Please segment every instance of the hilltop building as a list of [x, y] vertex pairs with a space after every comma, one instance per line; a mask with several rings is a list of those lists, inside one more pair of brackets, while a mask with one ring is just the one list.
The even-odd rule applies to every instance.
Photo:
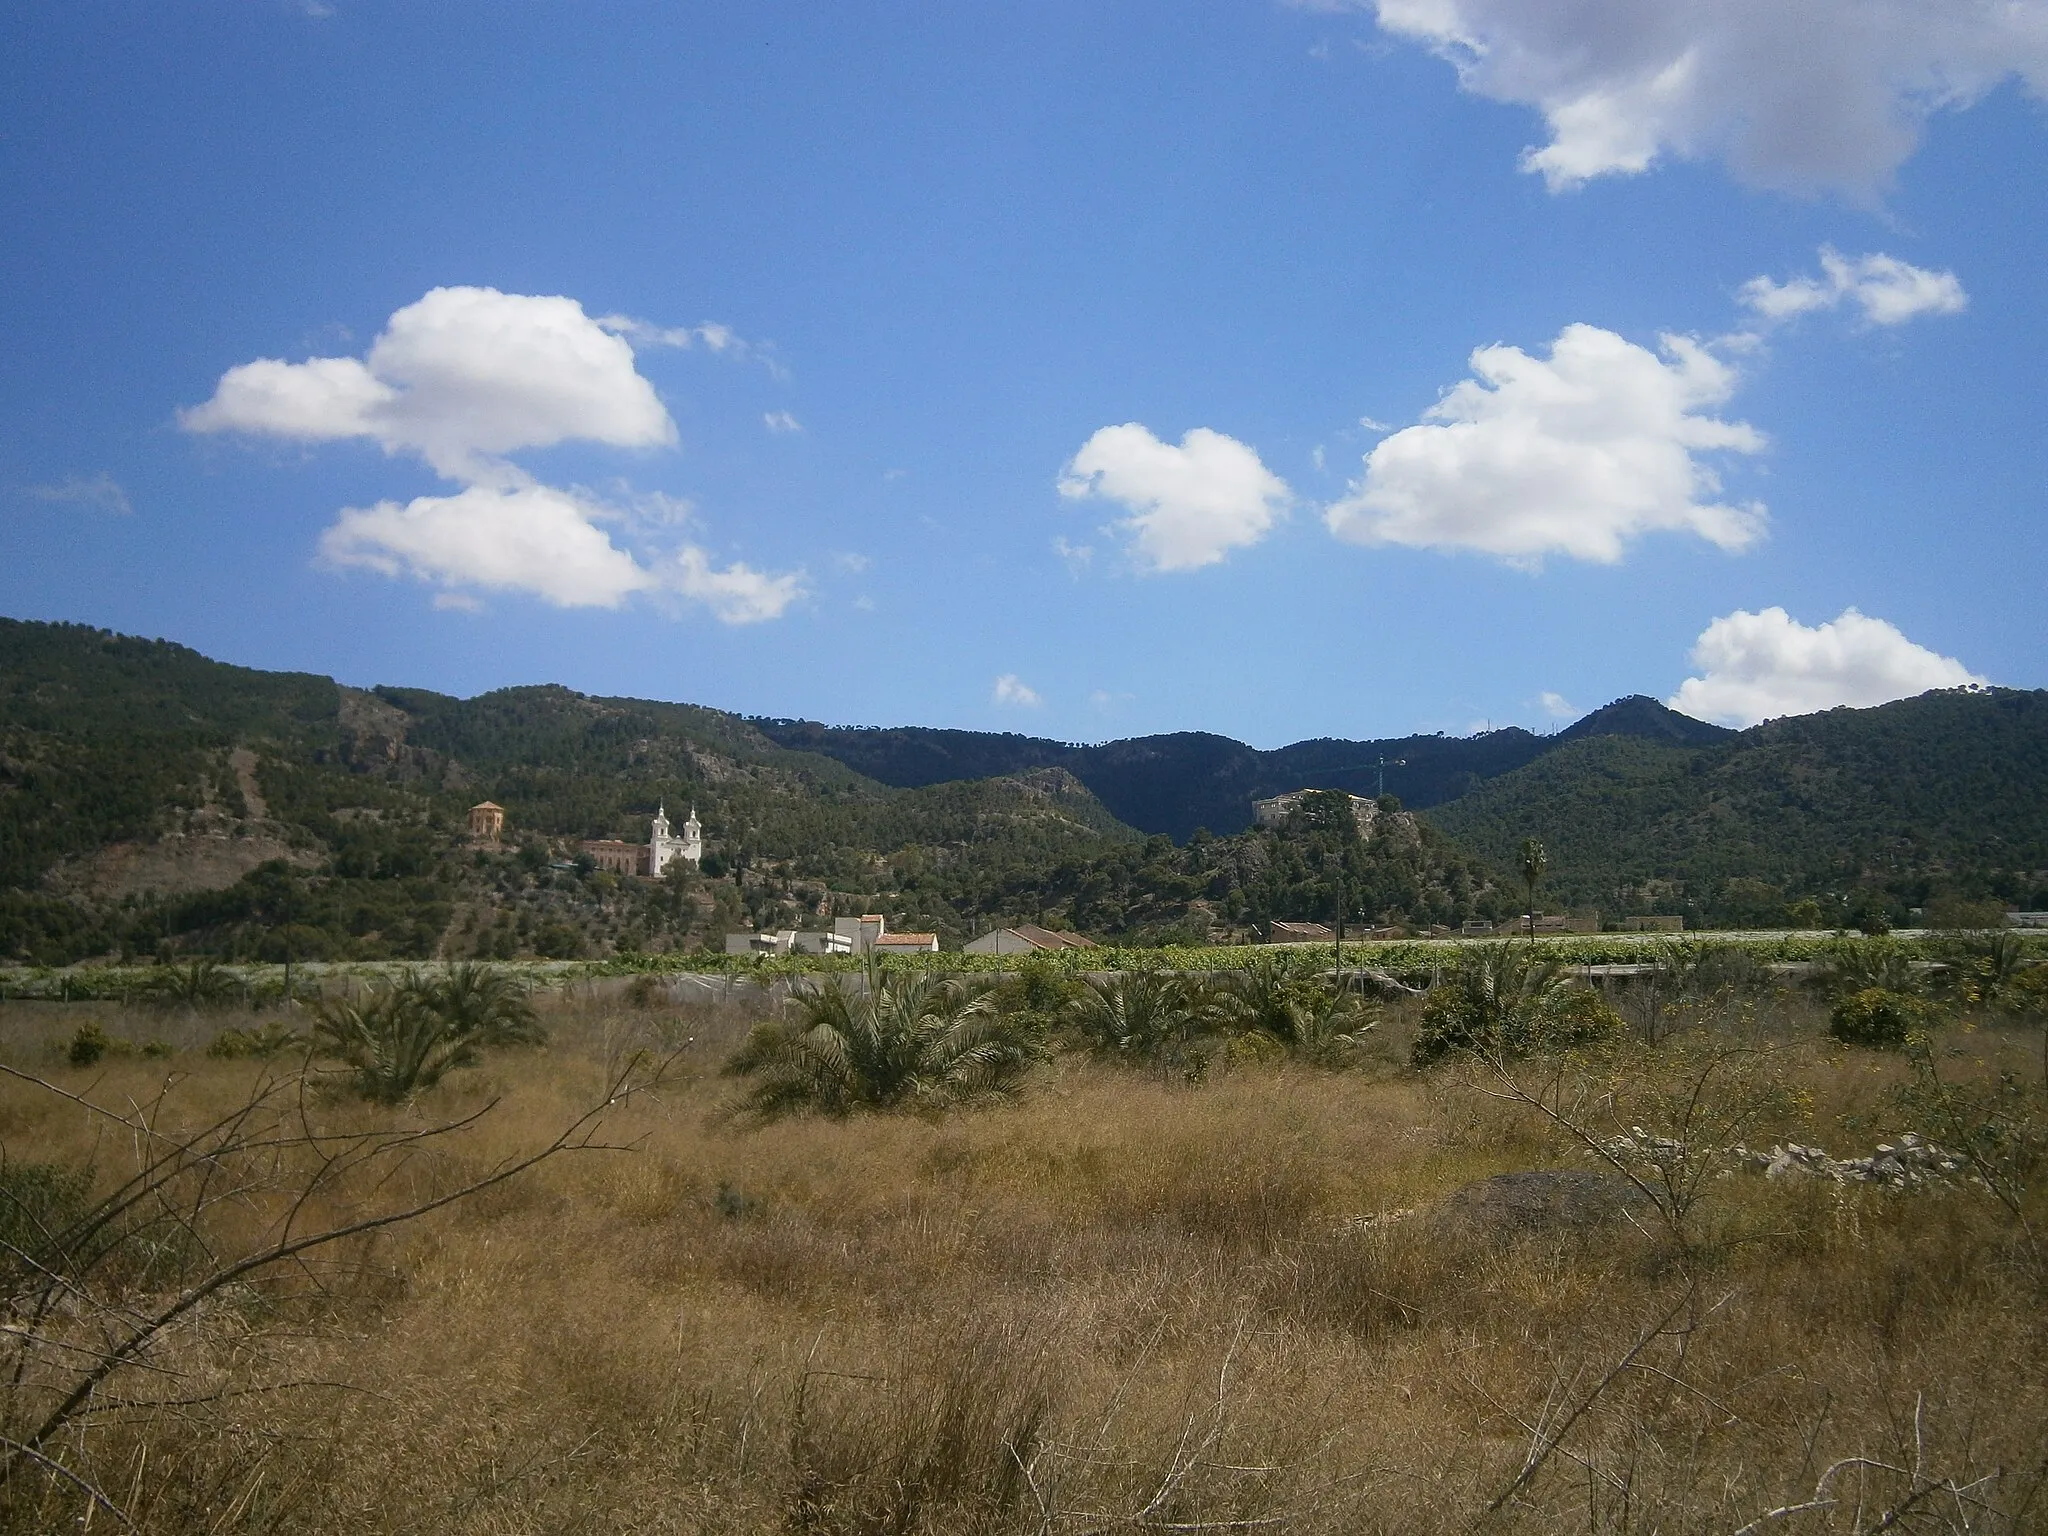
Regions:
[[[1319, 791], [1305, 788], [1252, 802], [1254, 823], [1261, 827], [1279, 827], [1291, 812], [1307, 794], [1336, 791]], [[1377, 803], [1372, 799], [1355, 795], [1348, 795], [1353, 814], [1361, 835], [1369, 832], [1378, 812]]]
[[694, 866], [700, 863], [703, 849], [701, 827], [693, 807], [679, 834], [673, 833], [663, 805], [652, 821], [649, 843], [642, 845], [615, 839], [592, 839], [582, 841], [581, 850], [595, 861], [598, 867], [618, 874], [659, 878], [679, 859]]
[[502, 835], [505, 817], [504, 808], [492, 802], [484, 801], [470, 808], [468, 815], [469, 838], [476, 843], [497, 843]]

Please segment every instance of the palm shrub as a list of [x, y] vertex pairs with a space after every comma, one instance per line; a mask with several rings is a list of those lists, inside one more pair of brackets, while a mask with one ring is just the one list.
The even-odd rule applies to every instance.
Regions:
[[807, 1110], [841, 1117], [856, 1111], [917, 1107], [939, 1108], [970, 1101], [1013, 1097], [1030, 1067], [1042, 1057], [1042, 1032], [1025, 1014], [1003, 1014], [987, 990], [972, 990], [953, 980], [892, 973], [871, 960], [861, 986], [849, 986], [844, 978], [798, 984], [781, 1017], [757, 1025], [723, 1069], [728, 1075], [754, 1078], [744, 1104], [763, 1117]]
[[241, 990], [241, 983], [232, 973], [212, 959], [198, 958], [184, 964], [162, 966], [151, 975], [142, 990], [148, 1000], [160, 1008], [197, 1010], [222, 1007], [233, 1001]]
[[1822, 993], [1837, 999], [1874, 988], [1899, 995], [1919, 996], [1926, 990], [1926, 974], [1914, 965], [1909, 952], [1896, 942], [1883, 938], [1845, 940], [1830, 946], [1812, 978]]
[[325, 1001], [316, 1010], [313, 1032], [315, 1053], [344, 1067], [360, 1095], [381, 1103], [396, 1103], [438, 1083], [447, 1072], [475, 1060], [476, 1044], [453, 1033], [447, 1021], [429, 1005], [422, 989], [401, 982], [376, 986], [360, 997]]
[[1410, 1053], [1418, 1066], [1460, 1051], [1512, 1057], [1597, 1045], [1617, 1040], [1626, 1029], [1621, 1019], [1597, 993], [1573, 980], [1556, 962], [1538, 957], [1509, 942], [1476, 946], [1464, 952], [1452, 977], [1432, 988], [1424, 1000], [1421, 1023]]
[[472, 962], [453, 965], [439, 978], [408, 980], [408, 984], [422, 989], [429, 1005], [449, 1022], [454, 1031], [485, 1047], [542, 1044], [546, 1037], [536, 1017], [527, 989], [505, 970]]
[[2025, 1003], [2023, 980], [2029, 972], [2027, 948], [2020, 935], [2009, 930], [1968, 935], [1953, 941], [1949, 947], [1947, 978], [1951, 995], [1961, 1007], [2014, 1012]]
[[1065, 1011], [1068, 1024], [1092, 1052], [1101, 1057], [1158, 1067], [1163, 1076], [1176, 1071], [1192, 1081], [1205, 1076], [1209, 1057], [1204, 1044], [1222, 1022], [1212, 1000], [1185, 978], [1153, 968], [1138, 968], [1085, 979], [1083, 989]]
[[1319, 979], [1301, 974], [1284, 956], [1262, 955], [1241, 971], [1220, 978], [1211, 986], [1211, 1004], [1221, 1024], [1245, 1035], [1272, 1042], [1299, 1059], [1333, 1066], [1353, 1059], [1379, 1021], [1377, 1007]]
[[537, 1043], [544, 1038], [525, 992], [504, 973], [485, 966], [464, 964], [435, 979], [410, 972], [396, 982], [375, 987], [359, 999], [329, 1000], [316, 1009], [313, 1036], [315, 1053], [346, 1068], [360, 1094], [379, 1102], [396, 1103], [438, 1083], [449, 1071], [473, 1063], [483, 1047]]

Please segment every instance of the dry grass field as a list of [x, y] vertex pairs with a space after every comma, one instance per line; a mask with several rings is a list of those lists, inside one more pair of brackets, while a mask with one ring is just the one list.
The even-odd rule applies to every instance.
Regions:
[[[1432, 1201], [1506, 1170], [1597, 1165], [1572, 1134], [1477, 1067], [1407, 1068], [1403, 1012], [1395, 1010], [1373, 1059], [1347, 1072], [1246, 1060], [1194, 1084], [1060, 1055], [1013, 1106], [754, 1124], [717, 1071], [747, 1020], [579, 994], [547, 1004], [548, 1046], [498, 1052], [399, 1109], [290, 1088], [234, 1156], [184, 1175], [204, 1207], [160, 1264], [108, 1270], [35, 1324], [74, 1354], [14, 1350], [4, 1416], [14, 1455], [0, 1491], [0, 1526], [12, 1531], [594, 1533], [1549, 1532], [2048, 1531], [2048, 1303], [2038, 1190], [2014, 1210], [1966, 1179], [1912, 1191], [1718, 1171], [1675, 1227], [1650, 1206], [1610, 1222], [1509, 1232], [1437, 1219]], [[1668, 1129], [1691, 1103], [1696, 1134], [1862, 1153], [1906, 1130], [1906, 1059], [1827, 1043], [1812, 1005], [1792, 998], [1615, 1060], [1520, 1077], [1530, 1097], [1591, 1128]], [[19, 1003], [0, 1008], [0, 1057], [19, 1074], [0, 1085], [6, 1167], [88, 1168], [103, 1192], [185, 1129], [218, 1119], [296, 1064], [209, 1059], [200, 1048], [220, 1022]], [[31, 1442], [56, 1393], [192, 1271], [265, 1242], [337, 1138], [473, 1122], [338, 1169], [292, 1217], [303, 1229], [401, 1208], [547, 1144], [643, 1053], [669, 1062], [657, 1081], [608, 1109], [591, 1149], [568, 1151], [448, 1207], [250, 1272], [167, 1324], [148, 1351], [104, 1377], [86, 1414]], [[2039, 1080], [2038, 1032], [1949, 1026], [1932, 1056], [1957, 1081]], [[89, 1015], [118, 1037], [168, 1040], [173, 1054], [69, 1067], [57, 1046]]]

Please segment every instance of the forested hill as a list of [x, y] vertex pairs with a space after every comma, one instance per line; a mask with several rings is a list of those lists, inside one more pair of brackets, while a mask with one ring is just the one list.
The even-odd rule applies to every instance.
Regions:
[[1597, 736], [1622, 735], [1693, 744], [1717, 741], [1733, 733], [1673, 712], [1653, 699], [1633, 695], [1595, 712], [1554, 738], [1512, 727], [1461, 739], [1438, 734], [1379, 740], [1313, 739], [1265, 752], [1212, 733], [1174, 733], [1083, 746], [1020, 735], [911, 727], [867, 728], [829, 727], [809, 721], [760, 719], [750, 722], [782, 745], [832, 757], [879, 783], [907, 787], [1055, 766], [1074, 774], [1121, 822], [1183, 842], [1199, 827], [1225, 835], [1250, 825], [1253, 801], [1301, 788], [1336, 789], [1374, 798], [1384, 790], [1415, 808], [1440, 805], [1543, 755], [1561, 743]]
[[[56, 963], [98, 954], [266, 957], [569, 956], [716, 946], [729, 928], [809, 926], [830, 914], [882, 911], [896, 928], [935, 931], [952, 944], [994, 924], [1028, 917], [1124, 942], [1250, 934], [1274, 918], [1396, 914], [1419, 923], [1452, 923], [1501, 901], [1493, 876], [1391, 802], [1367, 827], [1338, 796], [1304, 806], [1281, 828], [1221, 839], [1140, 838], [1061, 765], [1012, 756], [964, 767], [1011, 771], [896, 788], [830, 757], [785, 746], [734, 716], [686, 705], [590, 697], [556, 686], [509, 688], [466, 700], [403, 686], [359, 691], [326, 678], [226, 667], [182, 646], [75, 626], [0, 622], [0, 959]], [[678, 817], [695, 808], [708, 838], [702, 870], [680, 867], [661, 882], [622, 879], [577, 856], [584, 837], [646, 838], [650, 814], [663, 803]], [[465, 814], [486, 797], [508, 812], [501, 846], [471, 847]]]
[[[118, 636], [87, 627], [0, 620], [0, 957], [59, 959], [114, 947], [237, 947], [253, 934], [296, 931], [297, 953], [432, 954], [466, 923], [491, 927], [461, 942], [482, 952], [588, 952], [628, 942], [670, 948], [748, 921], [788, 925], [837, 902], [954, 932], [971, 919], [954, 901], [960, 888], [1029, 888], [1055, 866], [1138, 840], [1076, 781], [1057, 768], [906, 791], [879, 784], [828, 758], [782, 747], [733, 716], [692, 706], [592, 698], [558, 687], [509, 688], [466, 701], [411, 688], [349, 689], [323, 677], [232, 668], [172, 643]], [[560, 892], [545, 871], [590, 836], [646, 840], [649, 816], [663, 802], [679, 818], [694, 805], [707, 831], [706, 880], [655, 896], [579, 869]], [[506, 807], [510, 834], [502, 860], [524, 859], [516, 877], [465, 849], [467, 807], [486, 797]], [[519, 885], [517, 927], [504, 900], [506, 880]]]
[[1634, 735], [1563, 740], [1549, 753], [1432, 812], [1432, 820], [1464, 845], [1505, 864], [1525, 836], [1538, 836], [1548, 848], [1552, 897], [1613, 911], [1684, 910], [1696, 917], [1761, 924], [1785, 921], [1789, 907], [1811, 900], [1806, 916], [1833, 923], [1875, 907], [1897, 922], [1945, 895], [2034, 907], [2048, 906], [2048, 691], [1940, 691], [1870, 709], [1841, 709], [1771, 722], [1698, 745]]

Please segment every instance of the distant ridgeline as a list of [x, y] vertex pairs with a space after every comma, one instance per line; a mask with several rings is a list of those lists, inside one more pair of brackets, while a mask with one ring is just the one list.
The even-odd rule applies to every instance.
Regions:
[[1371, 798], [1388, 792], [1417, 810], [1448, 802], [1567, 743], [1590, 736], [1623, 735], [1690, 745], [1711, 744], [1735, 733], [1675, 713], [1653, 699], [1637, 696], [1611, 703], [1559, 735], [1544, 737], [1513, 727], [1461, 739], [1440, 734], [1381, 740], [1314, 739], [1266, 752], [1207, 733], [1177, 733], [1082, 746], [1017, 735], [913, 727], [850, 728], [779, 719], [752, 719], [763, 734], [787, 747], [828, 755], [878, 782], [903, 787], [1016, 772], [1033, 767], [1061, 767], [1089, 788], [1110, 812], [1132, 827], [1186, 841], [1198, 828], [1229, 835], [1253, 824], [1253, 802], [1303, 788], [1339, 790]]
[[[1549, 899], [1622, 912], [1683, 911], [1690, 920], [1776, 923], [1809, 898], [1831, 920], [1862, 904], [1904, 915], [1944, 892], [2048, 908], [2048, 694], [1950, 694], [1724, 732], [1641, 698], [1620, 700], [1553, 738], [1510, 729], [1467, 739], [1317, 740], [1268, 752], [1196, 732], [1082, 747], [1012, 735], [905, 728], [859, 731], [534, 686], [460, 699], [402, 686], [357, 691], [323, 677], [228, 667], [178, 645], [74, 626], [0, 620], [0, 958], [54, 962], [107, 953], [323, 957], [576, 955], [717, 945], [728, 927], [813, 927], [819, 914], [872, 912], [954, 943], [1003, 923], [1028, 920], [1122, 942], [1246, 936], [1275, 918], [1454, 924], [1519, 911], [1520, 889], [1498, 876], [1531, 833], [1550, 845]], [[582, 839], [643, 841], [661, 803], [697, 806], [706, 838], [703, 866], [654, 881], [599, 870], [577, 856]], [[1276, 827], [1249, 830], [1253, 801], [1309, 787], [1376, 797], [1383, 788], [1412, 809], [1354, 818], [1348, 798], [1304, 796]], [[505, 808], [503, 840], [472, 844], [467, 811], [485, 799]]]

